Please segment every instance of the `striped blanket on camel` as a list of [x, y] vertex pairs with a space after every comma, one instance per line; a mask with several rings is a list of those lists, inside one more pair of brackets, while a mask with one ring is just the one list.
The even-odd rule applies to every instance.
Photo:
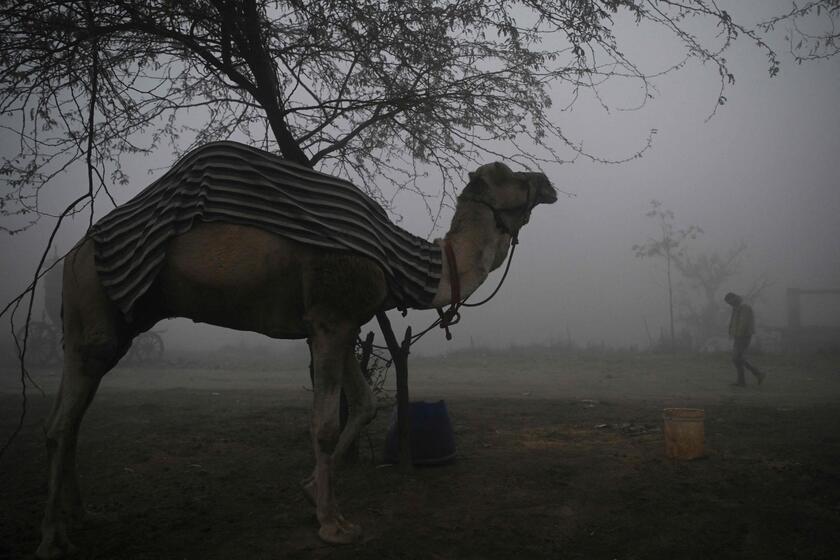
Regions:
[[439, 246], [407, 232], [389, 220], [384, 209], [350, 182], [287, 161], [278, 156], [235, 142], [225, 141], [207, 144], [185, 155], [165, 174], [132, 199], [100, 219], [87, 234], [95, 241], [96, 268], [107, 293], [127, 318], [132, 316], [133, 306], [155, 281], [166, 254], [167, 242], [173, 237], [187, 232], [197, 222], [222, 222], [256, 227], [298, 242], [327, 249], [354, 253], [373, 259], [385, 272], [391, 293], [399, 307], [429, 308], [438, 286], [441, 269], [441, 252]]

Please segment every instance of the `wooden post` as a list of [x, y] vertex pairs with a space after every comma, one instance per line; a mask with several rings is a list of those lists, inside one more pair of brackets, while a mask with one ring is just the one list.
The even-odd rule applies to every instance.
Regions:
[[312, 347], [311, 340], [307, 337], [306, 341], [309, 352], [310, 359], [309, 362], [309, 373], [311, 385], [314, 392], [314, 359], [312, 351]]
[[395, 363], [397, 382], [398, 412], [398, 425], [400, 466], [403, 471], [409, 471], [413, 466], [410, 443], [410, 420], [409, 409], [410, 405], [408, 383], [408, 358], [411, 340], [411, 326], [406, 329], [405, 336], [400, 350], [400, 360]]
[[409, 401], [407, 364], [411, 339], [411, 327], [407, 328], [402, 344], [398, 344], [390, 323], [384, 311], [378, 311], [377, 318], [392, 357], [396, 372], [397, 392], [397, 422], [399, 446], [399, 468], [404, 472], [411, 471], [412, 465], [410, 438]]
[[359, 364], [362, 372], [369, 384], [371, 381], [371, 373], [369, 370], [370, 359], [372, 354], [374, 338], [374, 332], [370, 331], [366, 337], [365, 341], [362, 344], [362, 353]]

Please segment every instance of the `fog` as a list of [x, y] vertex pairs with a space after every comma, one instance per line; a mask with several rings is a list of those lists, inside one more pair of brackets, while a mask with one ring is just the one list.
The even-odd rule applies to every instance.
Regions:
[[[737, 81], [726, 93], [727, 101], [712, 118], [719, 86], [716, 69], [695, 63], [655, 80], [656, 97], [639, 111], [604, 111], [594, 99], [582, 99], [572, 111], [555, 113], [567, 136], [582, 142], [587, 151], [607, 159], [623, 159], [643, 147], [649, 130], [656, 129], [653, 146], [640, 158], [614, 166], [578, 158], [577, 162], [543, 168], [558, 189], [567, 192], [555, 205], [538, 207], [522, 232], [509, 277], [496, 298], [485, 306], [464, 311], [449, 343], [440, 331], [431, 332], [415, 347], [418, 354], [434, 354], [471, 346], [507, 347], [570, 340], [575, 343], [646, 348], [667, 325], [668, 311], [663, 263], [655, 259], [636, 259], [631, 247], [657, 234], [657, 224], [645, 215], [653, 198], [674, 212], [677, 226], [700, 225], [705, 233], [688, 245], [690, 253], [724, 252], [742, 242], [747, 246], [742, 270], [725, 289], [742, 293], [761, 277], [771, 283], [754, 305], [760, 327], [784, 325], [786, 288], [840, 288], [840, 110], [840, 59], [798, 66], [785, 57], [779, 77], [770, 78], [765, 57], [749, 43], [740, 42], [727, 57]], [[29, 282], [51, 225], [45, 221], [26, 232], [0, 240], [0, 300], [5, 304]], [[265, 338], [177, 320], [160, 323], [168, 347], [196, 350], [268, 343]], [[452, 211], [433, 232], [424, 205], [408, 194], [397, 197], [403, 227], [421, 236], [441, 237]], [[127, 200], [165, 170], [165, 157], [127, 161], [132, 183], [115, 192], [119, 201]], [[655, 71], [667, 65], [669, 44], [633, 35], [628, 51], [640, 61], [643, 71]], [[43, 206], [57, 208], [86, 188], [83, 170], [74, 170], [44, 194]], [[810, 301], [803, 306], [803, 322], [840, 325], [840, 303], [837, 297]], [[57, 241], [57, 252], [62, 255], [82, 236], [88, 224], [86, 215], [69, 223]], [[636, 86], [607, 90], [607, 102], [615, 108], [637, 105], [640, 92]], [[409, 323], [417, 331], [433, 321], [435, 313], [412, 311], [405, 319], [393, 317], [398, 334]], [[501, 271], [496, 271], [473, 299], [489, 293], [499, 280]], [[11, 153], [14, 148], [8, 135], [0, 137], [2, 154]], [[677, 278], [677, 294], [684, 292], [684, 283]], [[780, 32], [778, 49], [785, 50]]]

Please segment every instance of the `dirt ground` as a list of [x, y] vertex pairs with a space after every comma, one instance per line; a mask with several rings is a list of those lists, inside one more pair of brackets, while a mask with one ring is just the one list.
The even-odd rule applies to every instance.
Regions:
[[[360, 460], [339, 475], [339, 494], [345, 516], [365, 527], [364, 542], [334, 549], [317, 540], [315, 516], [297, 486], [310, 469], [307, 374], [302, 364], [244, 371], [176, 366], [115, 370], [107, 378], [83, 424], [79, 447], [80, 480], [91, 515], [74, 534], [84, 559], [328, 559], [496, 559], [526, 558], [583, 559], [838, 558], [840, 532], [840, 357], [755, 357], [770, 375], [762, 387], [729, 388], [733, 376], [727, 355], [677, 356], [619, 353], [601, 355], [515, 349], [505, 353], [414, 359], [411, 364], [412, 399], [446, 399], [455, 431], [458, 459], [448, 466], [418, 468], [407, 474], [380, 464], [389, 412], [381, 412], [365, 434]], [[58, 380], [57, 371], [35, 371], [48, 396], [31, 393], [25, 429], [0, 462], [0, 558], [29, 558], [37, 545], [41, 511], [45, 496], [45, 451], [40, 430]], [[706, 457], [690, 462], [671, 462], [663, 454], [662, 409], [673, 405], [705, 408]], [[21, 406], [13, 369], [0, 371], [0, 434], [4, 439], [14, 426]]]

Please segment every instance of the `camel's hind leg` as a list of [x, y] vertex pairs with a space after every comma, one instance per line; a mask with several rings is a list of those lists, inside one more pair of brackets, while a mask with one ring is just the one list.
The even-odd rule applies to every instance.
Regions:
[[102, 290], [92, 266], [92, 254], [87, 254], [83, 245], [77, 252], [72, 253], [65, 265], [64, 288], [64, 363], [62, 380], [56, 400], [45, 427], [49, 461], [48, 472], [49, 491], [42, 525], [42, 540], [36, 552], [37, 558], [60, 558], [75, 551], [68, 535], [68, 526], [83, 513], [76, 471], [76, 446], [79, 427], [83, 416], [94, 396], [103, 375], [115, 365], [128, 347], [127, 335], [122, 334], [118, 315]]
[[82, 516], [83, 510], [76, 472], [75, 459], [77, 436], [82, 417], [92, 399], [101, 379], [101, 373], [95, 372], [91, 376], [82, 371], [82, 366], [68, 364], [65, 357], [65, 368], [60, 390], [53, 410], [47, 422], [45, 431], [48, 451], [48, 477], [49, 491], [42, 526], [42, 541], [36, 553], [37, 558], [60, 558], [66, 553], [72, 553], [74, 548], [68, 537], [68, 525]]

